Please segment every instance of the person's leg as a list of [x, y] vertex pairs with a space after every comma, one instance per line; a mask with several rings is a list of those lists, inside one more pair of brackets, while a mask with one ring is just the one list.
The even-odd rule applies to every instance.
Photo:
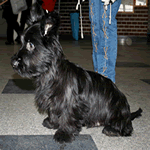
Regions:
[[122, 0], [118, 0], [114, 2], [111, 7], [111, 24], [109, 24], [110, 9], [110, 5], [109, 4], [107, 10], [104, 9], [104, 3], [100, 2], [102, 3], [100, 10], [101, 11], [100, 28], [100, 35], [104, 35], [101, 38], [100, 50], [97, 54], [98, 66], [98, 73], [99, 73], [106, 77], [110, 79], [115, 83], [115, 70], [117, 54], [117, 22], [115, 18], [119, 8], [121, 1]]
[[98, 49], [100, 42], [100, 32], [99, 28], [100, 26], [99, 21], [100, 23], [99, 19], [100, 13], [99, 15], [100, 4], [100, 0], [89, 0], [89, 16], [91, 23], [91, 35], [92, 39], [93, 53], [92, 55], [93, 59], [94, 71], [98, 72], [97, 52], [99, 51]]
[[108, 77], [106, 73], [107, 65], [107, 57], [106, 53], [107, 49], [105, 50], [106, 45], [108, 36], [107, 38], [106, 32], [105, 29], [106, 31], [105, 23], [108, 17], [104, 11], [103, 4], [104, 3], [100, 1], [102, 0], [89, 0], [89, 15], [91, 23], [91, 31], [92, 37], [93, 55], [93, 59], [94, 71], [95, 71], [101, 74], [106, 77]]
[[11, 17], [7, 17], [9, 18], [5, 18], [7, 23], [7, 32], [6, 30], [7, 34], [7, 40], [6, 44], [13, 44], [14, 43], [13, 38], [13, 29]]
[[26, 10], [22, 11], [21, 15], [20, 24], [20, 28], [21, 32], [23, 32], [27, 18], [30, 14], [30, 8], [32, 4], [32, 1], [30, 0], [26, 0], [28, 8]]
[[19, 24], [17, 21], [18, 17], [18, 15], [13, 15], [13, 20], [12, 25], [13, 23], [13, 28], [16, 32], [17, 34], [17, 38], [14, 40], [18, 43], [20, 43], [20, 36], [21, 32]]
[[[115, 83], [115, 74], [116, 76], [115, 70], [116, 64], [117, 54], [118, 44], [117, 40], [118, 42], [117, 35], [117, 24], [116, 15], [120, 6], [121, 2], [121, 0], [119, 0], [115, 1], [112, 5], [111, 10], [111, 25], [107, 24], [108, 28], [107, 32], [108, 34], [109, 39], [108, 40], [108, 66], [109, 66], [107, 71], [108, 77], [109, 78]], [[110, 5], [108, 8], [108, 14], [110, 11]]]
[[28, 12], [27, 10], [23, 11], [22, 12], [20, 22], [20, 30], [23, 31], [25, 26], [26, 21]]

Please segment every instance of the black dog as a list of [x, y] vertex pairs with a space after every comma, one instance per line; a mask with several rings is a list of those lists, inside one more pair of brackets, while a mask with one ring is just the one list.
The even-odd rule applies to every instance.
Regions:
[[81, 130], [82, 126], [92, 127], [101, 125], [104, 126], [103, 133], [109, 136], [131, 136], [133, 129], [131, 120], [141, 115], [142, 110], [140, 109], [134, 113], [130, 113], [130, 107], [123, 93], [119, 91], [115, 84], [110, 80], [97, 73], [90, 71], [84, 69], [67, 60], [64, 55], [62, 48], [58, 40], [57, 36], [60, 20], [58, 15], [56, 12], [45, 14], [41, 8], [37, 8], [37, 6], [33, 6], [30, 18], [28, 22], [30, 25], [24, 32], [21, 39], [22, 45], [17, 54], [12, 57], [11, 62], [14, 70], [18, 72], [22, 77], [35, 78], [35, 82], [37, 87], [36, 91], [35, 102], [39, 112], [47, 113], [48, 117], [43, 122], [44, 126], [50, 129], [57, 129], [53, 139], [59, 142], [70, 142], [74, 139], [75, 135], [78, 135]]

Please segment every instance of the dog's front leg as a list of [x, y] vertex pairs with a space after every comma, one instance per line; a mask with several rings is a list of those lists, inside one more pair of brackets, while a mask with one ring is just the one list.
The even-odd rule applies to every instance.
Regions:
[[64, 99], [61, 100], [61, 104], [59, 105], [58, 105], [59, 99], [57, 102], [57, 106], [58, 106], [60, 106], [56, 108], [57, 112], [59, 112], [59, 117], [58, 121], [59, 127], [54, 136], [54, 138], [57, 142], [61, 143], [65, 142], [69, 142], [73, 141], [76, 135], [78, 135], [82, 128], [82, 126], [85, 122], [86, 118], [87, 120], [87, 115], [89, 111], [89, 103], [85, 100], [84, 95], [80, 94], [82, 95], [79, 96], [78, 92], [74, 92], [77, 90], [75, 89], [71, 91], [73, 92], [70, 92], [70, 89], [68, 87], [67, 90], [69, 89], [66, 93], [70, 93], [66, 96], [65, 94]]
[[72, 142], [74, 139], [76, 135], [78, 135], [81, 130], [82, 125], [79, 120], [77, 120], [72, 116], [68, 114], [64, 113], [62, 113], [64, 114], [60, 116], [59, 121], [59, 127], [54, 136], [54, 138], [57, 142], [61, 143], [68, 142]]
[[74, 136], [73, 133], [71, 133], [67, 131], [64, 129], [61, 128], [57, 130], [54, 136], [54, 138], [57, 142], [61, 143], [68, 142], [66, 143], [71, 142], [74, 140]]

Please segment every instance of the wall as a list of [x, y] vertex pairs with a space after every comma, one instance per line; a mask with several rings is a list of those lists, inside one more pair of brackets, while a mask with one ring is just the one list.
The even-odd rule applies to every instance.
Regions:
[[147, 36], [148, 20], [148, 7], [135, 7], [134, 12], [135, 13], [128, 14], [122, 13], [118, 13], [116, 17], [118, 26], [118, 35], [137, 36]]
[[[149, 43], [150, 41], [150, 8], [148, 11], [148, 27], [149, 39]], [[149, 9], [150, 7], [150, 2], [149, 4]]]
[[[123, 36], [134, 36], [145, 37], [147, 36], [148, 20], [148, 7], [135, 7], [134, 11], [135, 12], [130, 14], [122, 13], [118, 13], [116, 17], [116, 18], [118, 22], [118, 35]], [[61, 24], [60, 31], [61, 34], [71, 34], [71, 29], [70, 16], [70, 12], [75, 12], [76, 4], [77, 4], [77, 0], [73, 0], [69, 2], [67, 0], [63, 0], [60, 5]], [[84, 34], [90, 35], [91, 33], [89, 17], [89, 6], [88, 1], [85, 1], [82, 5], [83, 20]], [[58, 3], [56, 3], [55, 8], [57, 11], [58, 7]]]

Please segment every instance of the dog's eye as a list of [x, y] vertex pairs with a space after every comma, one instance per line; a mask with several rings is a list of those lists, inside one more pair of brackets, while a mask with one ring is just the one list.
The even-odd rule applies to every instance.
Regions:
[[26, 49], [30, 51], [34, 50], [35, 48], [34, 44], [30, 42], [28, 42], [26, 46]]

